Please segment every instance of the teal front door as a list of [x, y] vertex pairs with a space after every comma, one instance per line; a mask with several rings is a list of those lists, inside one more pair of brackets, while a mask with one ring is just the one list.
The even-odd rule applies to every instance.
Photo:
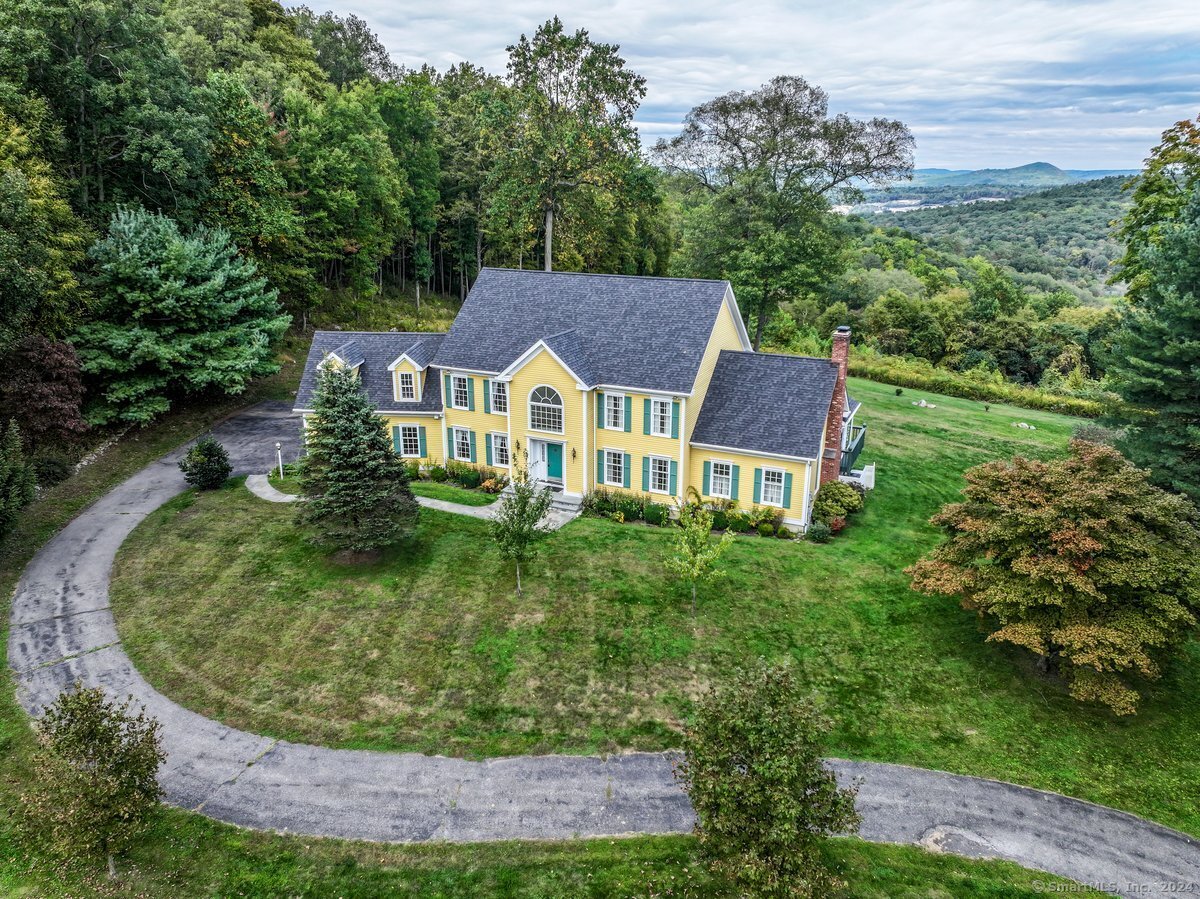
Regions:
[[563, 448], [561, 444], [555, 443], [548, 443], [546, 447], [547, 453], [547, 480], [563, 481]]

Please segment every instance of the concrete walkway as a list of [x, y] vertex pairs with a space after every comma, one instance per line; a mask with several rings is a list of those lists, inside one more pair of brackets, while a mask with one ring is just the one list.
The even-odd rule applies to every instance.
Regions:
[[[504, 500], [503, 498], [485, 506], [473, 506], [417, 495], [416, 500], [421, 506], [445, 512], [489, 520], [493, 517]], [[284, 493], [271, 486], [267, 475], [249, 475], [246, 479], [246, 487], [255, 495], [269, 502], [288, 503], [302, 499], [297, 495]], [[557, 530], [578, 516], [578, 512], [573, 513], [553, 508], [546, 516], [543, 522], [553, 530]]]
[[[121, 696], [132, 694], [161, 723], [168, 757], [160, 776], [169, 802], [234, 824], [303, 834], [387, 841], [545, 839], [688, 831], [693, 824], [690, 806], [672, 778], [673, 755], [636, 753], [608, 757], [552, 756], [507, 758], [476, 762], [450, 758], [331, 749], [293, 744], [228, 728], [180, 707], [153, 689], [134, 669], [120, 644], [108, 603], [108, 574], [119, 546], [140, 520], [186, 487], [176, 465], [182, 449], [147, 467], [91, 506], [44, 546], [28, 566], [13, 599], [8, 650], [21, 704], [34, 715], [77, 679]], [[1061, 796], [1002, 783], [892, 765], [834, 760], [831, 764], [845, 781], [861, 779], [862, 836], [874, 841], [910, 843], [973, 857], [1001, 857], [1130, 896], [1169, 896], [1200, 884], [1200, 845], [1195, 839], [1124, 813]], [[238, 472], [263, 471], [272, 462], [276, 440], [294, 455], [299, 424], [281, 404], [267, 404], [243, 413], [214, 429]]]

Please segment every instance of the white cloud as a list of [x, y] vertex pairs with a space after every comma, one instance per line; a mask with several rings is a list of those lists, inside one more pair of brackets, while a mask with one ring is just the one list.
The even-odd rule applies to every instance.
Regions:
[[1011, 165], [1041, 159], [1072, 168], [1135, 167], [1167, 126], [1200, 110], [1200, 5], [1170, 0], [1017, 0], [1001, 5], [992, 0], [935, 0], [913, 3], [752, 0], [738, 4], [714, 0], [672, 3], [649, 0], [578, 0], [568, 8], [535, 0], [508, 2], [453, 0], [431, 5], [370, 0], [335, 0], [334, 12], [356, 14], [369, 21], [400, 64], [443, 68], [465, 59], [503, 73], [508, 45], [557, 13], [569, 28], [586, 27], [595, 39], [619, 44], [632, 69], [647, 77], [648, 92], [638, 120], [645, 141], [675, 133], [684, 114], [695, 104], [733, 89], [751, 90], [776, 74], [798, 74], [829, 91], [833, 111], [898, 118], [910, 125], [918, 141], [918, 165]]

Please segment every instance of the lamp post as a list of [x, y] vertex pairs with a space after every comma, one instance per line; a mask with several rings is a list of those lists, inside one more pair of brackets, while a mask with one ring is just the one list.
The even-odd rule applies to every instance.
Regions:
[[275, 446], [277, 453], [277, 460], [280, 480], [282, 481], [284, 477], [284, 471], [282, 459], [281, 444], [280, 442], [276, 442]]

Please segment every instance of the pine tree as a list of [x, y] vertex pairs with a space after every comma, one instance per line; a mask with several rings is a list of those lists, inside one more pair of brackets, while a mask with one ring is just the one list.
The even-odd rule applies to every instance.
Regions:
[[0, 439], [0, 541], [10, 532], [15, 524], [18, 513], [33, 499], [35, 486], [33, 467], [26, 462], [23, 454], [19, 429], [15, 421], [10, 420]]
[[392, 447], [382, 424], [351, 370], [328, 367], [321, 372], [314, 400], [314, 412], [305, 435], [306, 453], [300, 464], [300, 481], [306, 500], [298, 505], [299, 522], [313, 529], [316, 542], [342, 549], [365, 553], [396, 542], [410, 534], [415, 527], [420, 509], [410, 487], [406, 467]]
[[1178, 218], [1160, 225], [1156, 243], [1144, 245], [1139, 254], [1141, 288], [1137, 301], [1127, 308], [1115, 340], [1108, 373], [1124, 403], [1113, 415], [1114, 423], [1129, 427], [1119, 446], [1139, 466], [1150, 468], [1157, 482], [1200, 501], [1200, 187], [1196, 187]]

